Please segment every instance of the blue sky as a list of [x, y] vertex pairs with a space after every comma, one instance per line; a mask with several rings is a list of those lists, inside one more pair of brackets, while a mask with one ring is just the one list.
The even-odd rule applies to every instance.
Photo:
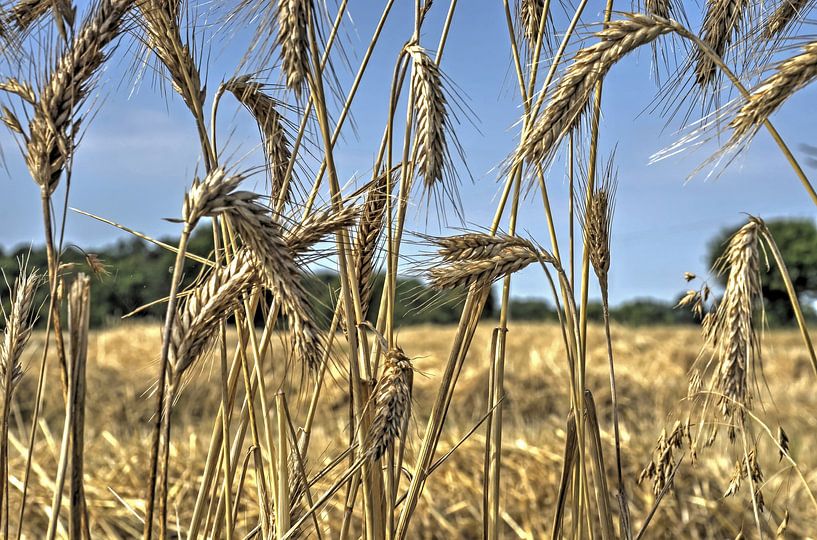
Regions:
[[[683, 271], [704, 272], [707, 242], [723, 227], [740, 223], [745, 211], [768, 219], [780, 216], [814, 217], [814, 208], [770, 138], [763, 131], [731, 167], [714, 179], [700, 175], [687, 182], [687, 176], [708, 156], [713, 146], [650, 165], [651, 155], [678, 140], [680, 123], [659, 118], [649, 110], [656, 93], [650, 48], [645, 48], [616, 65], [606, 80], [601, 135], [603, 157], [615, 146], [619, 179], [612, 245], [611, 300], [615, 303], [638, 297], [672, 298], [684, 289]], [[121, 46], [103, 75], [94, 99], [101, 109], [87, 127], [76, 157], [70, 205], [117, 221], [153, 236], [176, 234], [179, 227], [161, 219], [179, 216], [183, 191], [200, 168], [197, 141], [192, 120], [177, 96], [163, 97], [149, 74], [140, 82], [134, 82], [135, 60], [130, 47]], [[473, 180], [462, 169], [460, 190], [466, 223], [462, 224], [449, 216], [449, 225], [481, 228], [490, 224], [497, 202], [499, 165], [513, 150], [518, 136], [519, 101], [501, 1], [460, 2], [441, 67], [473, 113], [456, 128]], [[412, 31], [411, 2], [398, 0], [352, 110], [357, 130], [346, 129], [336, 152], [341, 179], [368, 178], [387, 116], [388, 87], [396, 53]], [[0, 245], [5, 247], [42, 242], [38, 190], [29, 177], [15, 143], [4, 133], [0, 139], [9, 173], [0, 173]], [[226, 100], [218, 119], [224, 156], [249, 156], [238, 160], [238, 168], [258, 162], [257, 132], [250, 119], [230, 100]], [[789, 101], [773, 119], [782, 135], [803, 159], [798, 145], [813, 139], [815, 89], [806, 88]], [[381, 2], [352, 2], [342, 42], [354, 71], [380, 14]], [[208, 88], [211, 93], [222, 79], [234, 75], [247, 35], [239, 28], [235, 43], [226, 47], [216, 39], [209, 43]], [[84, 216], [68, 215], [67, 240], [87, 248], [109, 243], [125, 234]], [[567, 183], [562, 162], [555, 163], [546, 177], [559, 231], [567, 232]], [[519, 229], [548, 246], [539, 196], [529, 196], [522, 204]], [[540, 272], [531, 269], [520, 274], [513, 287], [514, 296], [546, 296]], [[410, 212], [409, 230], [434, 234], [446, 232], [419, 202]], [[421, 41], [430, 48], [436, 48], [446, 2], [438, 1]], [[589, 3], [583, 20], [588, 23], [601, 19], [602, 2]], [[337, 60], [339, 79], [348, 86], [351, 71]], [[691, 2], [686, 8], [696, 28], [698, 6]], [[263, 190], [263, 177], [256, 178], [253, 186]]]

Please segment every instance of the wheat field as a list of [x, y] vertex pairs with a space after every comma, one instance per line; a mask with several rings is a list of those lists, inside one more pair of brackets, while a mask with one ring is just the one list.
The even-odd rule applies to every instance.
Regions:
[[[778, 111], [817, 77], [817, 45], [809, 31], [809, 1], [711, 0], [698, 4], [653, 0], [626, 6], [613, 2], [501, 1], [504, 29], [491, 39], [508, 54], [505, 72], [492, 74], [497, 94], [512, 89], [515, 109], [505, 122], [514, 136], [492, 166], [496, 197], [489, 201], [461, 197], [476, 148], [460, 142], [461, 117], [480, 117], [454, 79], [450, 37], [463, 31], [478, 2], [410, 0], [398, 17], [394, 2], [291, 0], [90, 0], [19, 0], [0, 3], [0, 116], [9, 133], [1, 157], [16, 162], [39, 207], [24, 218], [42, 228], [42, 236], [24, 241], [44, 247], [39, 268], [24, 254], [5, 274], [0, 349], [0, 536], [7, 538], [275, 539], [540, 538], [807, 538], [817, 530], [814, 392], [817, 357], [801, 303], [807, 297], [764, 216], [744, 214], [708, 277], [685, 274], [689, 288], [676, 307], [693, 312], [696, 328], [626, 329], [610, 321], [610, 285], [622, 266], [615, 245], [617, 192], [633, 188], [618, 174], [616, 145], [644, 145], [604, 121], [606, 76], [639, 50], [653, 53], [644, 81], [657, 96], [643, 115], [666, 125], [677, 139], [645, 161], [703, 148], [708, 153], [690, 170], [671, 170], [678, 182], [731, 168], [761, 131], [787, 166], [773, 181], [817, 206], [817, 194], [804, 167], [809, 149], [796, 148], [773, 126]], [[176, 237], [164, 243], [123, 223], [73, 207], [73, 185], [101, 186], [74, 163], [83, 154], [87, 126], [107, 111], [103, 96], [151, 91], [182, 109], [188, 146], [195, 151], [183, 194], [157, 188], [153, 203], [174, 202], [163, 222]], [[155, 325], [118, 324], [99, 332], [90, 325], [98, 279], [130, 279], [72, 240], [66, 229], [78, 213], [169, 253], [174, 263], [156, 281], [161, 292], [134, 310], [158, 309]], [[418, 276], [436, 301], [457, 312], [452, 327], [406, 328], [400, 314], [411, 308], [397, 289], [406, 276]], [[528, 271], [554, 307], [558, 322], [542, 327], [513, 324], [514, 283]], [[773, 267], [791, 328], [767, 332], [764, 287]], [[307, 282], [320, 267], [335, 275], [322, 302], [309, 292]], [[369, 108], [376, 134], [353, 145], [359, 107]], [[360, 38], [353, 10], [374, 10], [374, 28]], [[367, 154], [368, 170], [347, 171], [345, 151]], [[378, 63], [377, 96], [358, 94]], [[590, 323], [590, 302], [598, 294], [602, 324]], [[498, 295], [496, 319], [482, 318], [494, 291]], [[108, 70], [117, 62], [124, 74], [118, 82]], [[205, 247], [196, 240], [204, 229], [213, 240]]]
[[[156, 368], [160, 328], [154, 325], [124, 325], [120, 328], [92, 333], [89, 341], [88, 416], [94, 419], [87, 432], [86, 468], [95, 471], [86, 484], [91, 523], [99, 536], [128, 539], [141, 533], [141, 521], [128, 508], [141, 509], [146, 453], [147, 423], [151, 410], [145, 381]], [[561, 383], [567, 368], [557, 325], [511, 324], [508, 332], [515, 338], [508, 352], [505, 472], [502, 479], [502, 527], [505, 538], [543, 538], [550, 533], [565, 441], [565, 408], [570, 399]], [[686, 394], [677, 382], [685, 380], [695, 357], [693, 344], [703, 342], [698, 330], [680, 327], [614, 328], [620, 388], [623, 394], [621, 425], [628, 477], [636, 478], [649, 461], [658, 433], [674, 419], [666, 412], [675, 409]], [[723, 495], [735, 464], [720, 456], [679, 471], [674, 495], [663, 503], [655, 518], [653, 538], [733, 538], [752, 527], [748, 500]], [[483, 428], [465, 442], [433, 472], [435, 479], [421, 503], [412, 535], [417, 538], [481, 538]], [[795, 332], [775, 331], [768, 336], [766, 370], [772, 393], [781, 397], [775, 403], [775, 414], [791, 438], [791, 453], [804, 471], [815, 469], [817, 457], [810, 449], [817, 418], [801, 412], [817, 406], [808, 359]], [[206, 455], [210, 420], [219, 399], [212, 362], [206, 363], [194, 377], [177, 405], [179, 435], [170, 452], [176, 465], [170, 475], [173, 520], [188, 521]], [[481, 419], [487, 406], [486, 388], [490, 335], [487, 329], [479, 330], [467, 358], [439, 455], [456, 446]], [[415, 417], [409, 430], [417, 434], [428, 415], [428, 405], [454, 328], [409, 327], [399, 333], [415, 363], [417, 378], [414, 395]], [[33, 510], [25, 529], [32, 539], [47, 522], [53, 480], [50, 474], [59, 459], [54, 441], [63, 416], [60, 401], [54, 394], [59, 385], [58, 374], [52, 370], [41, 428], [43, 434], [32, 492]], [[786, 538], [811, 538], [817, 516], [790, 466], [779, 462], [773, 451], [766, 465], [769, 477], [764, 490], [775, 505], [794, 516]], [[315, 469], [330, 461], [347, 443], [344, 438], [349, 406], [339, 379], [330, 385], [309, 459]], [[590, 327], [588, 383], [603, 388], [606, 377], [603, 329]], [[650, 484], [632, 487], [634, 525], [638, 526], [655, 499]], [[342, 500], [335, 500], [318, 515], [327, 537], [334, 538], [343, 511]], [[246, 534], [257, 519], [257, 509], [249, 499], [239, 507], [237, 534]], [[609, 393], [598, 393], [599, 417], [610, 420]], [[13, 439], [12, 464], [20, 464], [24, 454], [18, 431]], [[771, 536], [782, 516], [774, 512], [763, 526]], [[43, 337], [37, 334], [27, 354], [35, 359]], [[604, 442], [612, 444], [610, 429], [601, 429]], [[810, 486], [817, 480], [813, 473], [806, 476]], [[250, 470], [247, 483], [256, 481]], [[32, 391], [30, 383], [21, 392]]]

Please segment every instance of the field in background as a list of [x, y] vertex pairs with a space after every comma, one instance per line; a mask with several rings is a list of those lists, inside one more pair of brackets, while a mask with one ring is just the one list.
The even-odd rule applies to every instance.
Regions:
[[[146, 398], [146, 382], [154, 378], [161, 339], [159, 326], [127, 325], [90, 334], [89, 351], [85, 472], [91, 527], [95, 537], [137, 538], [143, 526], [127, 505], [143, 516], [150, 415], [154, 400]], [[502, 483], [505, 538], [541, 538], [549, 536], [565, 446], [565, 412], [569, 406], [564, 345], [557, 325], [511, 325], [508, 343]], [[696, 328], [613, 328], [626, 473], [636, 530], [654, 501], [650, 481], [636, 487], [635, 480], [650, 458], [656, 435], [676, 421], [667, 415], [685, 395], [687, 371], [702, 343]], [[714, 451], [703, 450], [694, 468], [685, 461], [678, 473], [676, 485], [659, 508], [648, 538], [736, 538], [741, 531], [750, 539], [757, 535], [746, 485], [736, 497], [723, 498], [733, 470], [725, 435]], [[796, 332], [774, 332], [764, 338], [764, 371], [776, 403], [764, 402], [769, 417], [778, 418], [791, 440], [791, 452], [813, 490], [817, 487], [817, 454], [814, 449], [817, 418], [806, 412], [817, 409], [817, 398], [806, 352]], [[411, 528], [412, 538], [477, 538], [481, 536], [484, 426], [433, 472]], [[218, 365], [209, 360], [200, 364], [175, 407], [170, 500], [171, 523], [189, 521], [219, 399]], [[454, 327], [413, 327], [400, 330], [399, 339], [416, 366], [413, 415], [407, 440], [416, 445], [422, 434], [453, 333]], [[64, 411], [56, 370], [50, 374], [32, 482], [32, 507], [25, 528], [30, 538], [36, 538], [48, 521]], [[484, 324], [478, 331], [461, 376], [437, 459], [453, 446], [485, 415], [490, 327]], [[817, 531], [817, 518], [795, 471], [774, 459], [775, 448], [763, 439], [760, 453], [766, 480], [763, 490], [769, 509], [788, 509], [791, 516], [785, 538], [805, 538]], [[348, 403], [344, 380], [336, 368], [320, 408], [306, 469], [316, 472], [348, 447]], [[592, 327], [589, 341], [588, 384], [598, 404], [605, 454], [613, 456], [608, 378], [602, 328]], [[16, 397], [17, 408], [12, 412], [11, 471], [15, 476], [24, 469], [20, 441], [26, 441], [36, 375], [24, 377]], [[256, 522], [253, 488], [247, 490], [239, 508], [237, 538], [242, 538]], [[334, 532], [343, 511], [343, 491], [317, 516], [323, 526]], [[43, 335], [34, 336], [23, 363], [35, 373]], [[279, 381], [285, 364], [277, 338], [268, 381]], [[20, 478], [13, 476], [12, 508], [16, 508]], [[296, 421], [305, 414], [305, 403], [292, 403]], [[312, 497], [317, 497], [329, 484], [312, 486]], [[245, 482], [254, 481], [250, 466]], [[783, 516], [772, 514], [775, 524]]]

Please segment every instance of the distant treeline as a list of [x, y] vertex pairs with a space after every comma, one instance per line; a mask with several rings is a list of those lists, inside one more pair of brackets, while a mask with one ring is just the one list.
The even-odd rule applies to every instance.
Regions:
[[[92, 273], [87, 257], [97, 258], [105, 264], [108, 275], [98, 274], [92, 285], [92, 324], [97, 327], [114, 323], [133, 311], [153, 303], [132, 317], [161, 319], [165, 306], [161, 300], [166, 296], [175, 256], [167, 250], [136, 238], [119, 241], [102, 249], [85, 252], [74, 246], [64, 246], [62, 260], [68, 274], [80, 271]], [[398, 284], [397, 320], [402, 324], [452, 324], [458, 321], [465, 290], [439, 293], [428, 288], [419, 279], [401, 278]], [[674, 303], [645, 299], [623, 303], [610, 309], [612, 319], [621, 324], [639, 325], [660, 324], [686, 324], [695, 322], [687, 310], [673, 308]], [[311, 275], [304, 285], [313, 299], [312, 304], [320, 324], [327, 327], [332, 318], [331, 307], [338, 292], [338, 277], [332, 272], [319, 272]], [[11, 251], [0, 250], [0, 266], [9, 282], [17, 276], [18, 259], [28, 259], [29, 266], [46, 269], [45, 249], [21, 247]], [[511, 301], [511, 319], [519, 321], [554, 321], [558, 318], [552, 305], [540, 299], [517, 299]], [[205, 255], [212, 252], [212, 237], [209, 229], [199, 229], [191, 240], [190, 252]], [[369, 312], [370, 320], [376, 317], [383, 284], [383, 275], [376, 278], [373, 308]], [[185, 285], [193, 283], [200, 269], [200, 264], [188, 261], [185, 270]], [[485, 307], [483, 318], [495, 318], [499, 309], [493, 294]], [[592, 321], [601, 321], [601, 304], [591, 302], [588, 307], [588, 318]], [[6, 307], [8, 292], [5, 280], [0, 280], [0, 297]], [[177, 239], [165, 238], [164, 243], [175, 246]], [[47, 287], [41, 287], [40, 298], [44, 301]]]

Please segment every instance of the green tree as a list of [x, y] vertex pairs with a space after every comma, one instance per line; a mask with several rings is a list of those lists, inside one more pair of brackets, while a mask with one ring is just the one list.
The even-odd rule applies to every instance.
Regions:
[[[808, 306], [817, 296], [817, 228], [811, 219], [778, 219], [766, 223], [780, 250], [804, 310], [809, 317], [813, 317], [815, 311]], [[770, 256], [768, 268], [765, 264], [765, 258], [761, 253], [761, 265], [762, 290], [767, 318], [770, 324], [786, 324], [794, 321], [794, 316], [781, 275]], [[710, 244], [708, 252], [708, 262], [714, 267], [724, 251], [729, 239], [737, 229], [737, 227], [722, 231]], [[724, 285], [727, 275], [718, 276], [719, 282]]]

